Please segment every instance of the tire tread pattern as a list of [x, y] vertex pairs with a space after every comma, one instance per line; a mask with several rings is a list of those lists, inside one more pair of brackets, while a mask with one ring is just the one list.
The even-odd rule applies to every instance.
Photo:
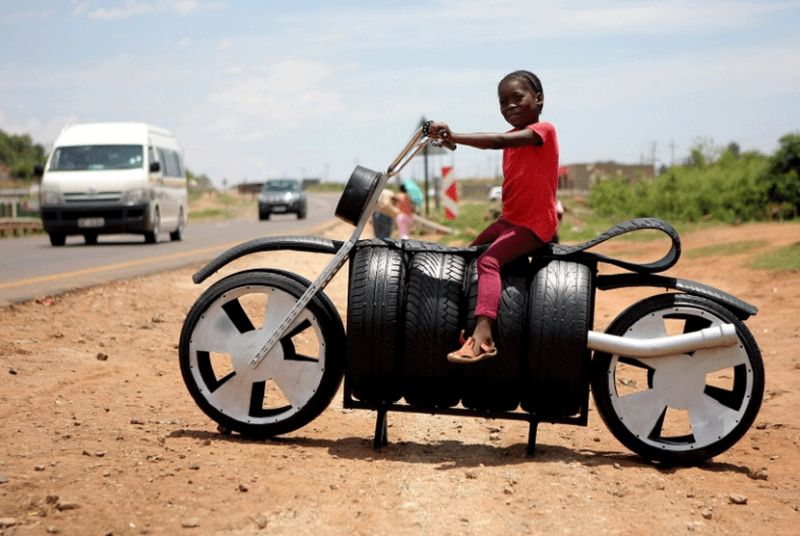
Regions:
[[401, 396], [400, 348], [402, 341], [402, 315], [405, 293], [405, 263], [402, 253], [393, 249], [374, 247], [363, 247], [358, 249], [353, 259], [348, 292], [347, 349], [346, 369], [349, 385], [355, 398], [372, 403], [396, 402]]
[[413, 254], [410, 262], [404, 327], [405, 335], [403, 354], [404, 384], [403, 393], [407, 403], [423, 407], [451, 407], [457, 404], [460, 398], [459, 380], [461, 372], [459, 366], [449, 363], [446, 358], [448, 352], [457, 347], [461, 323], [462, 293], [465, 264], [463, 258], [457, 255], [428, 252]]
[[540, 415], [573, 415], [579, 412], [588, 395], [588, 373], [590, 354], [586, 346], [587, 335], [592, 326], [593, 316], [593, 302], [592, 275], [589, 267], [583, 264], [554, 259], [541, 267], [536, 273], [530, 285], [529, 300], [528, 332], [529, 340], [527, 366], [522, 401], [522, 409]]

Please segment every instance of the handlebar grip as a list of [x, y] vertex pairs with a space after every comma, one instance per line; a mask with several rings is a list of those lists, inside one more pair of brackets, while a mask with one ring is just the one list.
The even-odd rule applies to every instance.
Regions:
[[452, 151], [455, 151], [457, 147], [458, 146], [454, 143], [445, 139], [441, 139], [441, 144], [447, 148]]
[[448, 140], [448, 132], [443, 132], [441, 135], [440, 141], [441, 145], [445, 146], [447, 148], [452, 151], [456, 150], [457, 146], [454, 142]]

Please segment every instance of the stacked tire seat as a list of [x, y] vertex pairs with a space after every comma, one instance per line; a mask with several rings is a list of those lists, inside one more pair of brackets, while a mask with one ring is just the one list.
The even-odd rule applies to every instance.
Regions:
[[554, 259], [546, 254], [517, 260], [502, 269], [503, 292], [493, 335], [499, 355], [487, 361], [466, 366], [448, 363], [446, 354], [459, 346], [459, 334], [463, 330], [470, 334], [474, 327], [474, 312], [477, 295], [475, 260], [480, 252], [472, 248], [450, 248], [425, 242], [381, 240], [365, 240], [358, 243], [351, 258], [347, 320], [346, 387], [353, 398], [377, 408], [401, 401], [422, 411], [461, 406], [479, 412], [515, 411], [518, 407], [533, 414], [552, 417], [576, 415], [587, 402], [589, 352], [586, 347], [586, 334], [592, 326], [594, 268], [586, 264]]

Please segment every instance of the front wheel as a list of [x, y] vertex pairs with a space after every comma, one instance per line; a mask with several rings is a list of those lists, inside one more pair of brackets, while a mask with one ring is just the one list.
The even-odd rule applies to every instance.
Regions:
[[189, 312], [181, 334], [179, 349], [180, 367], [185, 384], [199, 407], [212, 419], [226, 428], [251, 437], [268, 437], [296, 430], [317, 417], [328, 405], [339, 388], [344, 370], [345, 337], [341, 319], [324, 296], [315, 296], [261, 363], [254, 369], [249, 362], [310, 284], [306, 281], [287, 273], [268, 271], [253, 271], [234, 274], [219, 281], [204, 292]]
[[153, 222], [152, 227], [150, 231], [145, 232], [145, 242], [148, 244], [153, 244], [157, 243], [160, 230], [161, 223], [160, 212], [158, 208], [156, 208]]
[[63, 233], [51, 232], [49, 235], [49, 239], [52, 246], [57, 247], [64, 246], [66, 242], [66, 237]]
[[661, 294], [634, 304], [613, 321], [607, 332], [614, 335], [642, 339], [693, 332], [724, 323], [734, 324], [739, 341], [731, 346], [696, 350], [685, 354], [646, 358], [632, 358], [604, 353], [595, 353], [592, 375], [592, 392], [599, 413], [615, 437], [628, 448], [649, 460], [679, 465], [695, 464], [711, 458], [728, 449], [741, 438], [752, 424], [760, 408], [764, 389], [764, 370], [760, 351], [750, 331], [733, 313], [715, 302], [701, 297], [679, 294]]
[[170, 233], [170, 241], [181, 241], [183, 237], [183, 233], [186, 225], [186, 218], [183, 206], [181, 207], [179, 212], [178, 225], [176, 229]]

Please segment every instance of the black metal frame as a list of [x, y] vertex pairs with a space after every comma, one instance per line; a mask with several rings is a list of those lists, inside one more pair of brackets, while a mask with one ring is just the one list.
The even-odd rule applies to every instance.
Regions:
[[413, 406], [408, 404], [393, 403], [379, 404], [370, 404], [354, 399], [348, 383], [347, 375], [345, 375], [345, 382], [343, 404], [344, 409], [362, 409], [376, 411], [376, 419], [373, 448], [376, 452], [388, 444], [387, 420], [389, 411], [408, 413], [470, 417], [524, 421], [529, 423], [528, 441], [526, 448], [526, 454], [531, 457], [535, 452], [538, 424], [542, 422], [558, 424], [568, 424], [582, 426], [586, 426], [588, 422], [588, 385], [586, 392], [586, 396], [577, 415], [571, 416], [549, 416], [520, 411], [482, 411], [456, 407], [446, 408]]

